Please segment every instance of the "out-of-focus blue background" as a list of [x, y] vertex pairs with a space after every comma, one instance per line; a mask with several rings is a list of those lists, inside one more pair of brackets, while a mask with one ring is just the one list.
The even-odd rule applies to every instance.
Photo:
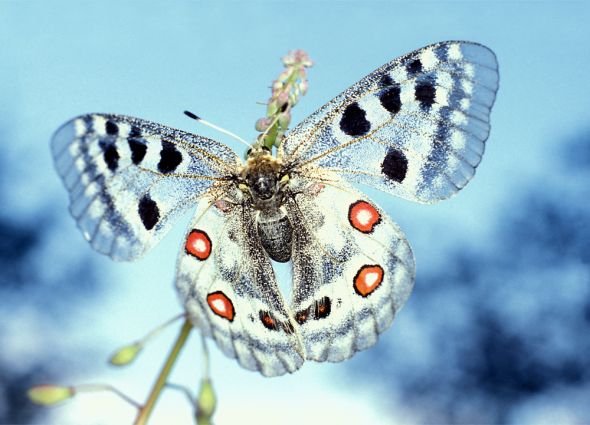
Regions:
[[[418, 205], [369, 191], [407, 233], [417, 260], [417, 288], [391, 328], [374, 347], [341, 364], [307, 364], [294, 375], [271, 379], [241, 369], [234, 360], [223, 357], [211, 343], [212, 374], [219, 401], [216, 423], [409, 423], [463, 423], [574, 424], [590, 422], [590, 108], [588, 74], [590, 67], [590, 7], [587, 2], [390, 2], [380, 1], [218, 2], [0, 1], [0, 377], [0, 423], [130, 424], [136, 411], [109, 394], [83, 395], [57, 408], [39, 411], [23, 398], [24, 389], [37, 382], [110, 382], [139, 400], [144, 400], [177, 329], [171, 328], [149, 345], [134, 365], [119, 371], [104, 362], [113, 350], [181, 311], [173, 286], [175, 261], [189, 213], [160, 245], [137, 263], [115, 263], [91, 251], [68, 215], [66, 193], [54, 171], [49, 152], [50, 135], [64, 121], [84, 112], [115, 112], [142, 117], [222, 140], [227, 139], [183, 117], [182, 110], [189, 109], [252, 140], [254, 123], [265, 111], [255, 102], [267, 100], [270, 82], [281, 71], [280, 57], [293, 48], [305, 48], [317, 65], [310, 72], [310, 91], [294, 111], [295, 123], [375, 68], [397, 56], [436, 41], [461, 38], [486, 44], [497, 53], [502, 77], [486, 154], [473, 182], [457, 197], [433, 206]], [[190, 410], [181, 393], [167, 390], [156, 408], [152, 424], [190, 423]], [[199, 341], [193, 334], [171, 379], [195, 389], [201, 372]]]

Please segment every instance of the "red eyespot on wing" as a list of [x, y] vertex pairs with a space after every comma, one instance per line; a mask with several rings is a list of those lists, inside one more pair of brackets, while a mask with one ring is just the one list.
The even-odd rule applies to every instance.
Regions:
[[234, 306], [230, 299], [221, 291], [217, 291], [207, 295], [207, 303], [213, 312], [217, 315], [231, 322], [233, 321], [235, 314]]
[[363, 233], [372, 233], [376, 225], [380, 223], [381, 217], [379, 213], [373, 205], [365, 201], [359, 200], [350, 205], [348, 215], [348, 219], [352, 227]]
[[189, 234], [186, 241], [185, 248], [186, 252], [199, 260], [203, 261], [207, 259], [211, 254], [212, 244], [210, 239], [208, 235], [203, 230], [193, 229]]
[[353, 281], [353, 286], [357, 294], [363, 297], [366, 297], [375, 291], [383, 281], [384, 271], [382, 267], [378, 265], [363, 265], [358, 271]]

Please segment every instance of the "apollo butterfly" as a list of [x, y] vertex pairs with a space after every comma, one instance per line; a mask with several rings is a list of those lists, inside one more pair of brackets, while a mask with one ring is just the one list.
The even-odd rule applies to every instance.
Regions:
[[[339, 362], [375, 344], [379, 334], [387, 330], [412, 290], [415, 273], [413, 254], [403, 233], [384, 211], [351, 184], [365, 184], [412, 201], [432, 203], [452, 196], [469, 182], [482, 157], [490, 129], [489, 119], [498, 86], [498, 68], [494, 52], [481, 45], [458, 40], [430, 45], [385, 64], [330, 101], [287, 134], [275, 153], [254, 144], [244, 161], [228, 147], [213, 140], [137, 118], [110, 114], [85, 114], [66, 123], [55, 133], [51, 145], [56, 167], [70, 193], [70, 210], [87, 240], [98, 251], [117, 260], [135, 260], [159, 241], [182, 210], [197, 205], [178, 262], [176, 284], [190, 318], [203, 334], [214, 339], [221, 350], [247, 368], [272, 377], [297, 370], [305, 360]], [[293, 285], [289, 302], [279, 291], [271, 261], [291, 262]]]

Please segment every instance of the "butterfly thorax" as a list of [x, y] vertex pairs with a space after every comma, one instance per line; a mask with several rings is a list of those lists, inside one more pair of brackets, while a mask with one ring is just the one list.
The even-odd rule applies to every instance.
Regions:
[[239, 187], [242, 191], [250, 200], [254, 208], [261, 211], [279, 208], [283, 201], [285, 187], [288, 182], [288, 176], [284, 176], [281, 172], [283, 167], [281, 161], [273, 156], [270, 152], [264, 149], [258, 149], [249, 151], [248, 157], [244, 166], [241, 171], [239, 179]]
[[261, 243], [265, 250], [272, 259], [279, 262], [286, 262], [290, 260], [291, 254], [292, 227], [283, 204], [285, 196], [285, 190], [289, 181], [288, 175], [282, 175], [282, 163], [269, 152], [262, 149], [250, 151], [245, 165], [241, 173], [240, 188], [247, 198], [249, 203], [255, 211], [255, 223]]

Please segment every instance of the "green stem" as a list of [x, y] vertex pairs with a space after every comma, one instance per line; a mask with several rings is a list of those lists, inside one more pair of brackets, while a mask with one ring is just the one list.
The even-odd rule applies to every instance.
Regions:
[[169, 375], [176, 360], [190, 333], [192, 325], [186, 318], [174, 345], [171, 350], [163, 366], [157, 379], [154, 384], [147, 400], [140, 410], [136, 419], [133, 425], [145, 425], [147, 422], [158, 398], [165, 385]]
[[91, 392], [106, 391], [111, 392], [130, 404], [141, 410], [141, 405], [136, 401], [116, 388], [111, 385], [105, 384], [83, 384], [72, 387], [73, 393]]

